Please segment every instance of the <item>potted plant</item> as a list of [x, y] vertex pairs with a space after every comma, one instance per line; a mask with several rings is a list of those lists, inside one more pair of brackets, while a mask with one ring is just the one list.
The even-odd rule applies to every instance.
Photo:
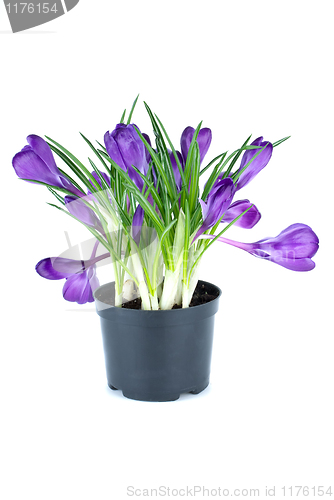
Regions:
[[[209, 383], [214, 320], [221, 292], [218, 286], [199, 280], [200, 262], [205, 252], [217, 241], [232, 245], [262, 259], [268, 260], [293, 271], [310, 271], [315, 265], [312, 258], [318, 249], [319, 239], [308, 225], [294, 224], [283, 230], [278, 236], [251, 243], [242, 243], [225, 238], [225, 232], [234, 224], [246, 229], [254, 228], [261, 216], [256, 206], [246, 199], [235, 199], [239, 190], [249, 183], [269, 162], [274, 148], [284, 142], [288, 137], [272, 143], [260, 137], [250, 143], [250, 136], [236, 151], [222, 153], [203, 166], [212, 138], [211, 129], [202, 127], [202, 121], [196, 128], [186, 127], [181, 136], [181, 152], [176, 150], [159, 118], [145, 105], [153, 127], [155, 143], [132, 122], [132, 116], [138, 96], [125, 123], [126, 110], [113, 132], [104, 134], [104, 143], [95, 145], [82, 135], [94, 155], [94, 161], [89, 157], [89, 168], [59, 143], [47, 137], [47, 141], [35, 135], [27, 136], [28, 143], [13, 159], [13, 168], [20, 179], [45, 185], [59, 203], [53, 206], [83, 224], [93, 236], [95, 243], [89, 259], [76, 260], [57, 257], [41, 259], [36, 266], [37, 273], [46, 279], [66, 279], [62, 293], [66, 300], [83, 303], [95, 301], [101, 323], [108, 384], [111, 389], [121, 389], [127, 398], [150, 401], [176, 400], [182, 392], [200, 393]], [[105, 258], [110, 260], [114, 270], [114, 281], [100, 287], [96, 272], [96, 264]], [[53, 152], [67, 165], [68, 174], [56, 165]], [[199, 186], [204, 174], [206, 178], [203, 191]]]

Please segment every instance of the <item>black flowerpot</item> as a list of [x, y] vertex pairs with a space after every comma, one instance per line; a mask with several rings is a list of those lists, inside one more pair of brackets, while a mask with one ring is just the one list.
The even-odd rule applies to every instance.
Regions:
[[98, 288], [94, 293], [97, 314], [100, 316], [108, 386], [112, 389], [120, 389], [127, 398], [144, 401], [170, 401], [177, 400], [181, 393], [189, 392], [197, 394], [204, 390], [209, 383], [214, 323], [214, 316], [218, 309], [221, 290], [214, 285], [200, 280], [196, 288], [203, 287], [216, 297], [214, 300], [197, 306], [181, 309], [149, 311], [120, 308], [111, 306], [108, 302], [113, 303], [114, 291], [114, 283], [109, 283]]

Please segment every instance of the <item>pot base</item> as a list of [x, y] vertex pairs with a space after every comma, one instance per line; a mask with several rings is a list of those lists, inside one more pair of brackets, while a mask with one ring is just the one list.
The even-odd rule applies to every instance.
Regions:
[[[133, 393], [125, 391], [122, 391], [123, 396], [129, 399], [140, 401], [151, 402], [165, 402], [178, 400], [181, 394], [181, 393], [167, 394], [163, 395], [161, 394], [157, 395], [153, 395]], [[206, 389], [209, 385], [209, 381], [202, 386], [194, 388], [194, 389], [182, 391], [182, 393], [186, 393], [190, 393], [195, 395], [200, 393]], [[108, 383], [108, 387], [114, 391], [119, 389]]]

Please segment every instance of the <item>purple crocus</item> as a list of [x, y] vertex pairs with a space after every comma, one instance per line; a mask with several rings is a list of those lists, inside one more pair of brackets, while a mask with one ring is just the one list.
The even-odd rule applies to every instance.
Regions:
[[203, 224], [197, 232], [193, 241], [197, 239], [200, 235], [213, 226], [214, 226], [228, 209], [231, 203], [236, 190], [236, 188], [231, 178], [226, 178], [216, 183], [208, 195], [206, 204], [203, 200], [199, 200], [202, 208]]
[[250, 203], [249, 200], [239, 200], [233, 203], [232, 203], [225, 213], [221, 223], [229, 223], [239, 216], [244, 212], [248, 210], [243, 216], [234, 223], [234, 225], [245, 229], [250, 229], [254, 227], [260, 219], [261, 215], [259, 211], [255, 205]]
[[[134, 124], [127, 125], [123, 124], [118, 124], [114, 130], [110, 133], [106, 132], [104, 140], [107, 151], [111, 159], [125, 171], [127, 171], [133, 182], [137, 185], [138, 189], [142, 190], [144, 182], [138, 173], [133, 168], [134, 165], [143, 175], [147, 174], [149, 166], [149, 157], [145, 146], [138, 134], [135, 127], [139, 130]], [[146, 141], [148, 137], [145, 135]]]
[[[179, 160], [183, 170], [185, 166], [189, 150], [195, 131], [193, 127], [188, 126], [184, 130], [181, 136], [181, 140], [180, 141], [182, 154], [178, 151], [176, 151]], [[210, 146], [212, 138], [212, 131], [208, 128], [204, 128], [199, 131], [197, 139], [200, 155], [200, 162], [202, 162]], [[174, 174], [176, 185], [178, 190], [181, 190], [182, 182], [181, 176], [176, 160], [172, 151], [169, 151], [169, 154]]]
[[19, 178], [24, 179], [29, 179], [45, 183], [52, 186], [66, 189], [75, 195], [80, 197], [84, 194], [79, 190], [61, 173], [56, 165], [51, 149], [44, 139], [36, 135], [28, 135], [27, 140], [28, 144], [18, 153], [13, 157], [13, 166], [15, 171]]
[[255, 146], [259, 146], [264, 149], [258, 155], [259, 149], [246, 150], [242, 158], [240, 166], [237, 172], [240, 172], [255, 155], [257, 156], [244, 171], [240, 176], [237, 183], [237, 190], [239, 190], [250, 182], [268, 163], [272, 155], [273, 149], [273, 145], [267, 141], [263, 141], [263, 137], [259, 137], [250, 144]]
[[96, 263], [101, 260], [110, 257], [109, 252], [98, 257], [95, 257], [98, 244], [98, 240], [94, 246], [91, 258], [85, 261], [75, 260], [58, 257], [44, 259], [37, 263], [35, 269], [38, 274], [43, 277], [50, 280], [55, 280], [66, 279], [63, 289], [63, 296], [66, 300], [82, 304], [94, 301], [93, 294], [94, 290], [100, 285], [96, 273]]
[[[229, 244], [246, 251], [257, 257], [274, 262], [288, 269], [296, 271], [310, 271], [315, 267], [315, 263], [311, 259], [317, 251], [319, 246], [319, 240], [317, 236], [309, 226], [300, 223], [296, 223], [283, 230], [278, 236], [271, 238], [266, 238], [254, 243], [244, 243], [238, 242], [221, 237], [218, 238], [219, 241]], [[201, 238], [214, 239], [215, 235], [203, 235]]]

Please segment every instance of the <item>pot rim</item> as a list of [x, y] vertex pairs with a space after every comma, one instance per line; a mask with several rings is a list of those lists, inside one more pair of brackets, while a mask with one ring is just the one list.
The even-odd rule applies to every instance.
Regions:
[[[152, 314], [153, 313], [165, 314], [172, 313], [174, 314], [189, 310], [198, 310], [216, 302], [219, 300], [222, 294], [222, 290], [216, 285], [212, 283], [202, 280], [198, 280], [198, 284], [206, 284], [216, 288], [218, 290], [218, 294], [216, 298], [206, 303], [186, 308], [173, 309], [161, 310], [148, 310], [140, 309], [122, 308], [116, 307], [101, 300], [96, 298], [96, 293], [102, 289], [108, 287], [113, 286], [115, 282], [113, 281], [100, 286], [93, 292], [94, 301], [96, 306], [97, 311], [111, 309], [120, 310], [124, 312], [127, 311], [131, 312], [133, 314], [148, 313]], [[101, 303], [101, 307], [97, 306]]]

